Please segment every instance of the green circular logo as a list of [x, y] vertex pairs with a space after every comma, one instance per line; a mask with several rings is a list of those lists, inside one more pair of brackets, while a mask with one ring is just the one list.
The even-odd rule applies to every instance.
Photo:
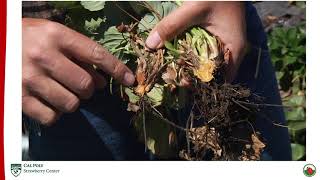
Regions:
[[316, 167], [312, 164], [306, 164], [303, 168], [303, 172], [305, 176], [310, 177], [314, 176], [316, 173]]

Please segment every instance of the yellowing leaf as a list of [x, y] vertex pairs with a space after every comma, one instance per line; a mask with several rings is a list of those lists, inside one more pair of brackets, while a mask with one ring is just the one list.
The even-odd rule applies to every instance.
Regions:
[[198, 68], [194, 70], [194, 75], [198, 77], [202, 82], [208, 82], [212, 80], [213, 78], [213, 73], [216, 68], [216, 66], [213, 61], [208, 60], [206, 61], [202, 61], [198, 62], [200, 63]]
[[128, 96], [129, 98], [129, 102], [134, 104], [138, 102], [140, 98], [140, 97], [134, 94], [132, 89], [128, 88], [125, 88], [125, 92]]
[[147, 141], [147, 147], [154, 155], [155, 153], [155, 140], [151, 138], [148, 138]]

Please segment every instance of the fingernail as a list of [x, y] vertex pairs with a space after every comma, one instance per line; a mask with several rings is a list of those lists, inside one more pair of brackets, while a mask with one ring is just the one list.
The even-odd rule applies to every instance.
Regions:
[[153, 33], [147, 38], [146, 43], [146, 45], [148, 48], [155, 49], [158, 47], [161, 42], [161, 39], [159, 34], [157, 31]]
[[128, 72], [126, 72], [124, 76], [124, 84], [128, 86], [132, 85], [135, 81], [135, 78], [133, 74]]

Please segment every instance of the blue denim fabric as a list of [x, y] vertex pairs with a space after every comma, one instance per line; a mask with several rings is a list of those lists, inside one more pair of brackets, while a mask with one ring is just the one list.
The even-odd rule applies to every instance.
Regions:
[[[113, 96], [108, 95], [105, 91], [97, 91], [90, 100], [82, 103], [79, 110], [71, 114], [63, 115], [53, 127], [41, 127], [41, 136], [38, 135], [36, 131], [31, 131], [29, 136], [30, 152], [31, 158], [35, 160], [136, 160], [143, 160], [150, 159], [149, 155], [144, 152], [144, 146], [136, 141], [134, 136], [129, 129], [130, 121], [130, 117], [125, 108], [125, 104], [119, 99]], [[267, 38], [259, 18], [254, 7], [250, 3], [246, 3], [247, 34], [249, 42], [252, 44], [253, 48], [245, 57], [239, 71], [238, 76], [234, 83], [240, 83], [249, 87], [255, 93], [266, 98], [265, 103], [276, 104], [281, 104], [274, 71], [270, 59], [267, 47]], [[288, 132], [287, 128], [281, 128], [273, 125], [272, 122], [283, 124], [286, 122], [282, 108], [273, 108], [269, 107], [262, 110], [262, 115], [257, 120], [257, 128], [261, 132], [267, 143], [267, 148], [263, 156], [263, 160], [291, 160], [291, 153]], [[259, 51], [261, 47], [261, 55], [259, 69], [257, 79], [255, 76]]]
[[33, 160], [137, 160], [135, 159], [145, 160], [146, 156], [144, 153], [144, 146], [136, 141], [134, 135], [129, 128], [130, 122], [130, 115], [126, 110], [126, 104], [120, 99], [115, 96], [108, 95], [106, 90], [101, 90], [96, 92], [91, 99], [82, 103], [77, 111], [73, 113], [63, 115], [52, 127], [41, 127], [41, 135], [38, 134], [36, 129], [33, 129], [30, 133], [29, 137], [30, 155]]
[[[267, 45], [267, 37], [265, 33], [260, 19], [254, 7], [251, 3], [247, 2], [246, 5], [247, 35], [248, 40], [252, 46], [251, 50], [245, 57], [239, 69], [237, 78], [233, 83], [239, 83], [250, 88], [252, 92], [265, 98], [263, 103], [270, 104], [276, 104], [280, 105], [282, 104], [275, 75], [275, 72], [272, 65]], [[282, 108], [276, 107], [267, 107], [262, 109], [256, 121], [256, 127], [262, 134], [266, 141], [267, 146], [264, 157], [270, 157], [265, 160], [272, 158], [272, 160], [291, 160], [291, 150], [288, 129], [274, 125], [273, 123], [286, 124], [285, 116]], [[260, 53], [260, 62], [258, 65], [258, 70], [256, 70], [259, 57]]]

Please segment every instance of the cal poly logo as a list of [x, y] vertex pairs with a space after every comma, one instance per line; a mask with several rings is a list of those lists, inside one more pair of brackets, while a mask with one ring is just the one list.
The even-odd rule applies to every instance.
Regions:
[[11, 173], [16, 177], [20, 175], [22, 167], [21, 164], [11, 164]]
[[306, 164], [303, 169], [303, 172], [305, 176], [310, 177], [314, 176], [316, 173], [316, 167], [312, 164]]

